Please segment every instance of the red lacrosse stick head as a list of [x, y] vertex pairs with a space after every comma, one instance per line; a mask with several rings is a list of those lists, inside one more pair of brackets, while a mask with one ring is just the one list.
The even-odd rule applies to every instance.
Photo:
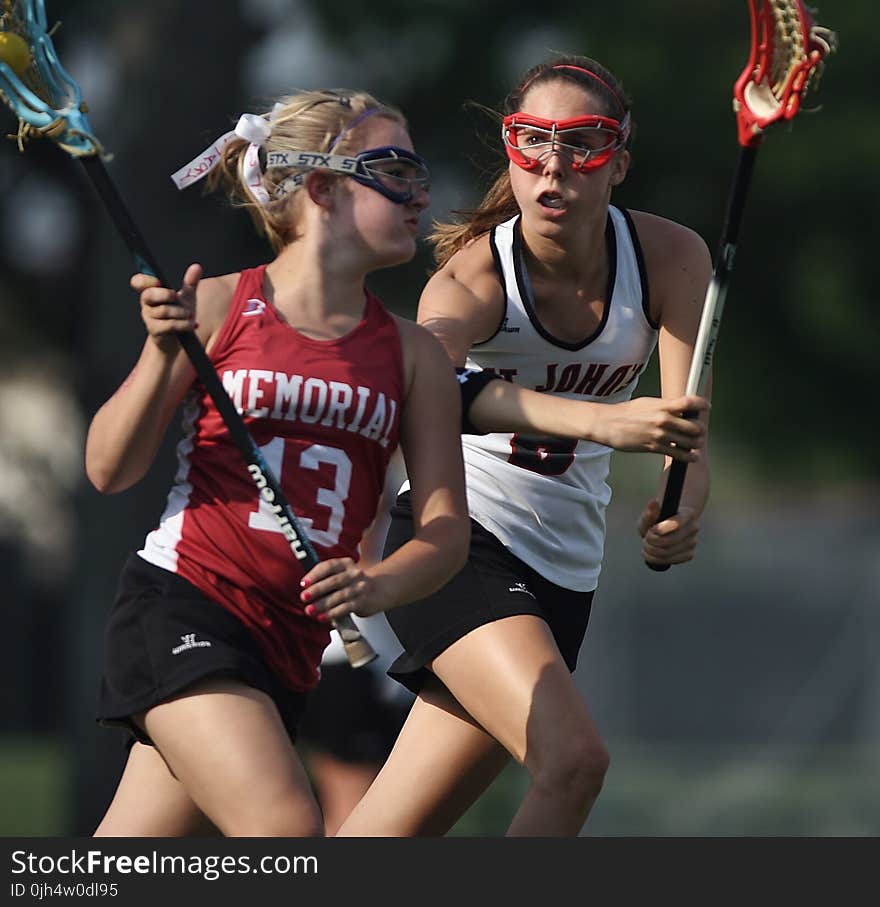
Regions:
[[811, 81], [827, 55], [836, 48], [836, 37], [833, 32], [816, 25], [801, 0], [749, 0], [751, 23], [751, 49], [749, 61], [734, 85], [734, 109], [737, 118], [738, 140], [743, 147], [756, 145], [762, 140], [764, 131], [776, 121], [792, 119], [799, 111], [802, 99], [811, 86]]

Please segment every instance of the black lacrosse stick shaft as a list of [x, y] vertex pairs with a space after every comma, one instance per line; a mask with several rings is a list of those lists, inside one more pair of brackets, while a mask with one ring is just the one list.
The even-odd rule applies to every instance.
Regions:
[[[694, 370], [689, 378], [687, 392], [701, 394], [704, 390], [712, 360], [726, 294], [733, 266], [738, 237], [759, 143], [741, 147], [737, 165], [728, 198], [724, 223], [713, 266], [712, 282], [715, 286], [717, 302], [712, 313], [704, 312], [704, 318], [711, 314], [711, 324], [708, 329], [708, 341], [703, 352], [695, 387], [691, 387]], [[676, 459], [670, 467], [658, 522], [675, 515], [678, 511], [686, 477], [688, 463]], [[660, 572], [668, 570], [670, 565], [646, 562], [651, 569]], [[695, 412], [685, 412], [684, 417], [695, 418]], [[695, 356], [700, 352], [695, 349]]]

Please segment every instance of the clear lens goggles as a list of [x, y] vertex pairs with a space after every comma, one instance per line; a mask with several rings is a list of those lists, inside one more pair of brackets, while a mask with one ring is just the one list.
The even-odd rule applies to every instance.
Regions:
[[630, 130], [630, 121], [628, 113], [622, 121], [603, 116], [585, 116], [556, 121], [516, 112], [503, 119], [502, 135], [509, 160], [526, 170], [533, 170], [542, 165], [547, 156], [554, 151], [569, 160], [574, 171], [583, 172], [599, 168], [608, 162], [616, 151], [625, 146]]
[[287, 168], [296, 168], [301, 171], [285, 178], [275, 189], [275, 197], [278, 198], [301, 187], [305, 182], [308, 171], [316, 169], [328, 170], [349, 176], [358, 182], [375, 190], [396, 204], [409, 204], [418, 192], [428, 192], [430, 188], [429, 172], [425, 160], [413, 152], [394, 146], [384, 146], [364, 151], [352, 157], [320, 152], [268, 152], [266, 169]]
[[403, 204], [410, 203], [418, 192], [430, 192], [430, 179], [426, 162], [417, 154], [395, 146], [385, 146], [367, 150], [355, 156], [359, 166], [351, 176], [360, 183], [376, 190], [393, 202]]

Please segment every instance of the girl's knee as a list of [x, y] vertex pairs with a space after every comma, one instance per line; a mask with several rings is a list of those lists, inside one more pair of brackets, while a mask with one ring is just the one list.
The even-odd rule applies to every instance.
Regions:
[[290, 815], [280, 814], [253, 816], [239, 816], [224, 824], [223, 834], [227, 837], [324, 837], [324, 821], [319, 813], [313, 816]]
[[225, 836], [244, 837], [324, 837], [324, 820], [317, 803], [298, 795], [284, 797], [275, 797], [270, 804], [249, 802], [238, 804], [217, 822]]
[[554, 752], [549, 752], [531, 772], [533, 783], [554, 793], [577, 799], [594, 799], [600, 793], [610, 762], [610, 756], [603, 742], [593, 735], [578, 735], [574, 734], [560, 741]]

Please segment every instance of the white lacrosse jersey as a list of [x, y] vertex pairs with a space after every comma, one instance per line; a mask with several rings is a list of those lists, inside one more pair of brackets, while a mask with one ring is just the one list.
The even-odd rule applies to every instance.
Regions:
[[[523, 255], [519, 216], [495, 227], [491, 235], [491, 249], [506, 297], [506, 310], [494, 336], [470, 349], [467, 367], [493, 370], [506, 380], [531, 389], [576, 399], [612, 404], [629, 400], [657, 342], [657, 326], [650, 321], [648, 289], [641, 249], [628, 213], [610, 206], [605, 238], [609, 256], [609, 280], [601, 322], [591, 335], [574, 344], [554, 338], [539, 322]], [[604, 551], [605, 510], [612, 496], [607, 480], [611, 448], [592, 442], [504, 433], [462, 436], [470, 514], [478, 523], [495, 535], [512, 553], [554, 584], [576, 591], [591, 591], [597, 586]]]

